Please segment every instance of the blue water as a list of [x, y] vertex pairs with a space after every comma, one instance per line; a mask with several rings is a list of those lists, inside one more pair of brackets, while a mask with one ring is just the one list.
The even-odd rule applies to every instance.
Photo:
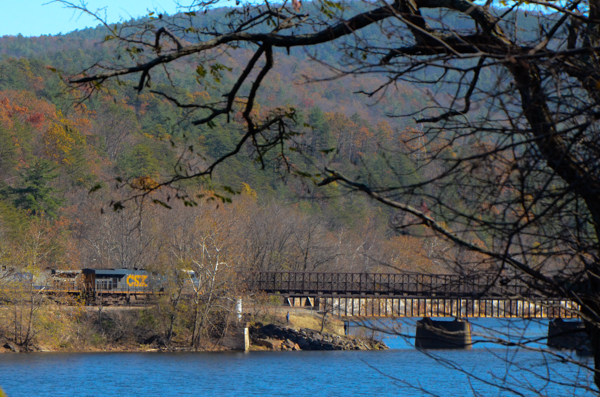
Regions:
[[[121, 397], [144, 396], [260, 396], [267, 395], [290, 396], [420, 396], [429, 395], [452, 396], [480, 395], [487, 396], [505, 396], [514, 395], [504, 388], [514, 388], [524, 395], [566, 396], [571, 395], [592, 395], [590, 374], [575, 363], [561, 362], [561, 357], [576, 360], [583, 365], [592, 365], [591, 360], [568, 352], [541, 352], [477, 342], [472, 350], [438, 350], [422, 353], [411, 346], [412, 324], [403, 323], [402, 331], [407, 337], [392, 337], [385, 341], [394, 349], [386, 351], [358, 352], [354, 351], [217, 353], [129, 353], [67, 354], [49, 353], [0, 355], [0, 383], [9, 397], [30, 396], [110, 396]], [[474, 333], [510, 334], [512, 341], [534, 338], [545, 333], [546, 323], [502, 322], [495, 320], [474, 321]], [[382, 325], [387, 328], [393, 323], [387, 322]], [[534, 348], [542, 345], [531, 343]]]

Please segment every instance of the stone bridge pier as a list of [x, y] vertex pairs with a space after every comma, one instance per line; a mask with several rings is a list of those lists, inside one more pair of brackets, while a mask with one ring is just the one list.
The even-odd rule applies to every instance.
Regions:
[[452, 321], [445, 321], [433, 320], [428, 317], [426, 317], [416, 323], [415, 347], [422, 349], [470, 349], [472, 345], [471, 334], [471, 324], [467, 321], [459, 319]]
[[549, 322], [548, 329], [548, 333], [547, 346], [553, 348], [575, 350], [582, 353], [591, 352], [591, 345], [587, 334], [585, 330], [585, 324], [581, 321], [565, 321], [561, 318], [556, 318]]

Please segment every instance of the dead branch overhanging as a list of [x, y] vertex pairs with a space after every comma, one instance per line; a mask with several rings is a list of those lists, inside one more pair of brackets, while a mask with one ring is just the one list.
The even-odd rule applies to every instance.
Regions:
[[501, 261], [509, 264], [518, 270], [531, 276], [536, 279], [544, 282], [566, 296], [570, 296], [573, 291], [565, 291], [563, 287], [554, 280], [532, 269], [511, 256], [494, 252], [478, 246], [462, 238], [438, 223], [428, 215], [410, 205], [394, 201], [382, 196], [364, 184], [353, 181], [345, 177], [338, 172], [328, 168], [325, 170], [331, 175], [319, 183], [320, 187], [335, 182], [341, 182], [352, 188], [363, 192], [374, 199], [390, 207], [398, 209], [411, 214], [420, 219], [424, 225], [441, 234], [450, 240], [475, 252], [478, 252]]
[[262, 33], [253, 34], [244, 32], [225, 34], [216, 38], [192, 45], [184, 47], [180, 50], [166, 55], [161, 55], [144, 64], [72, 80], [71, 83], [78, 84], [87, 83], [104, 79], [147, 71], [163, 63], [169, 63], [186, 56], [202, 52], [224, 44], [235, 42], [263, 43], [272, 47], [290, 47], [314, 45], [331, 41], [382, 20], [391, 16], [390, 7], [386, 6], [369, 12], [358, 15], [345, 22], [340, 23], [335, 26], [314, 34], [307, 34], [294, 36]]

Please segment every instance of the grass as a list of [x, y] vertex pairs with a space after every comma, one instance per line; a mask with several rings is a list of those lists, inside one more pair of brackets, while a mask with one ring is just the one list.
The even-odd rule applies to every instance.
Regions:
[[[288, 325], [286, 319], [286, 315], [289, 310], [290, 313], [290, 326], [296, 329], [305, 328], [320, 331], [323, 316], [315, 311], [311, 310], [287, 307], [271, 307], [267, 306], [255, 310], [254, 316], [254, 321], [265, 324]], [[325, 323], [324, 332], [341, 335], [344, 335], [344, 322], [338, 318], [328, 314]]]

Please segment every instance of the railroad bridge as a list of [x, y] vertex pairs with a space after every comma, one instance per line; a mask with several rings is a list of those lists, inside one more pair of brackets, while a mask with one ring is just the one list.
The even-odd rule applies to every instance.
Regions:
[[388, 273], [340, 273], [275, 271], [255, 273], [249, 276], [247, 282], [249, 288], [254, 291], [262, 291], [271, 295], [281, 295], [287, 304], [294, 306], [317, 306], [322, 310], [344, 317], [453, 317], [457, 318], [480, 317], [511, 318], [577, 318], [578, 304], [562, 299], [549, 291], [544, 291], [543, 286], [533, 279], [483, 274], [468, 276], [440, 274]]

